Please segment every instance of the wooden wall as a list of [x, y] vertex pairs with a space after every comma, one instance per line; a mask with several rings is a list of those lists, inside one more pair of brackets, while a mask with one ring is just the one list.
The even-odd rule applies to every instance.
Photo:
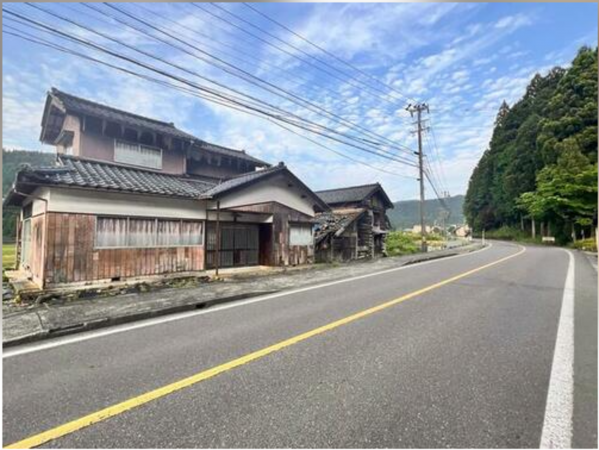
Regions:
[[261, 260], [270, 261], [270, 264], [276, 266], [295, 265], [312, 263], [314, 259], [314, 246], [293, 246], [289, 245], [289, 223], [313, 223], [312, 217], [298, 211], [276, 202], [268, 202], [240, 207], [228, 208], [232, 211], [240, 211], [264, 213], [268, 213], [273, 215], [272, 229], [272, 238], [270, 252], [270, 257], [266, 256], [262, 251]]
[[199, 271], [204, 269], [204, 246], [148, 248], [94, 249], [96, 216], [84, 214], [52, 213], [48, 214], [48, 231], [45, 273], [45, 283], [50, 284], [79, 282], [154, 275], [178, 272]]
[[358, 235], [357, 232], [357, 223], [355, 222], [339, 236], [335, 238], [334, 233], [330, 233], [324, 240], [320, 242], [318, 246], [315, 250], [315, 260], [320, 263], [325, 262], [334, 262], [332, 261], [342, 262], [349, 261], [357, 258]]

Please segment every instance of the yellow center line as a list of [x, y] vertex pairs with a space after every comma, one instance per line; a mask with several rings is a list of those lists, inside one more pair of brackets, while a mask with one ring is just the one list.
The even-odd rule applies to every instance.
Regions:
[[183, 379], [116, 404], [14, 443], [4, 448], [30, 448], [38, 446], [115, 416], [213, 377], [308, 339], [370, 315], [468, 276], [501, 263], [524, 253], [527, 250], [523, 247], [516, 253], [508, 256], [412, 292], [395, 299], [367, 309], [290, 338], [275, 344]]

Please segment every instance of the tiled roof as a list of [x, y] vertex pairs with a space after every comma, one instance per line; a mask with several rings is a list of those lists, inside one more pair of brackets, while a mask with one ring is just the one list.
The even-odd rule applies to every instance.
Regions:
[[190, 178], [125, 167], [109, 163], [84, 160], [62, 155], [59, 158], [60, 166], [26, 170], [19, 174], [20, 181], [48, 185], [55, 185], [87, 188], [136, 193], [193, 198], [199, 198], [201, 194], [212, 187], [214, 183]]
[[279, 164], [270, 168], [247, 173], [226, 180], [214, 186], [203, 193], [203, 197], [212, 197], [216, 195], [219, 195], [236, 188], [259, 180], [281, 171], [286, 170], [286, 168], [283, 164]]
[[344, 188], [326, 190], [322, 191], [317, 191], [316, 194], [324, 201], [328, 204], [331, 205], [356, 202], [360, 202], [369, 197], [377, 189], [383, 189], [379, 183], [365, 185], [348, 187]]
[[265, 169], [258, 170], [237, 176], [224, 181], [203, 193], [202, 198], [214, 198], [226, 193], [233, 191], [239, 187], [243, 186], [245, 187], [254, 183], [262, 180], [278, 173], [285, 174], [297, 187], [301, 188], [308, 197], [312, 198], [315, 205], [318, 205], [318, 209], [322, 211], [327, 211], [331, 208], [325, 203], [297, 177], [281, 162], [275, 166]]
[[318, 243], [328, 235], [331, 234], [343, 233], [348, 226], [350, 225], [364, 213], [366, 209], [360, 208], [355, 209], [349, 209], [332, 212], [326, 212], [317, 214], [315, 220], [315, 242]]
[[248, 173], [228, 179], [218, 184], [213, 182], [192, 177], [165, 174], [148, 170], [133, 168], [106, 162], [86, 160], [59, 154], [57, 166], [37, 168], [25, 167], [17, 173], [16, 181], [3, 204], [9, 206], [18, 204], [22, 192], [31, 191], [34, 186], [55, 186], [74, 187], [141, 194], [147, 194], [195, 199], [212, 199], [224, 194], [228, 194], [238, 188], [245, 187], [278, 173], [283, 173], [299, 187], [304, 189], [305, 193], [311, 197], [321, 210], [328, 211], [328, 206], [296, 177], [281, 163], [273, 167]]
[[53, 87], [49, 95], [59, 101], [67, 112], [83, 114], [128, 125], [134, 127], [176, 137], [193, 143], [192, 149], [201, 149], [216, 153], [221, 155], [245, 160], [260, 166], [269, 166], [269, 164], [248, 154], [244, 151], [229, 148], [209, 143], [179, 129], [172, 123], [165, 122], [124, 111], [63, 92]]
[[267, 167], [271, 165], [264, 161], [252, 156], [241, 150], [232, 149], [214, 144], [209, 143], [198, 139], [196, 139], [196, 142], [192, 148], [192, 152], [195, 148], [199, 148], [225, 156], [241, 159], [248, 161], [257, 165]]
[[109, 120], [139, 128], [143, 128], [188, 140], [196, 140], [197, 138], [176, 128], [173, 123], [168, 123], [117, 109], [63, 92], [53, 87], [50, 94], [59, 101], [64, 107], [66, 111], [83, 114], [104, 119]]

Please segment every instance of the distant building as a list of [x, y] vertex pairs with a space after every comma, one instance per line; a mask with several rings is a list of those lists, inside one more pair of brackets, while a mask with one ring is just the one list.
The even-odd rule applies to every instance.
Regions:
[[315, 257], [317, 262], [343, 261], [361, 258], [370, 258], [385, 254], [385, 237], [391, 227], [386, 211], [394, 207], [380, 183], [366, 185], [319, 191], [315, 193], [331, 208], [330, 212], [317, 213], [315, 220]]
[[467, 224], [457, 226], [454, 232], [455, 235], [462, 238], [470, 236], [471, 232], [471, 231]]
[[[427, 234], [437, 232], [435, 231], [439, 229], [440, 228], [435, 226], [425, 225], [425, 231]], [[414, 225], [410, 231], [414, 234], [420, 234], [421, 232], [421, 225]]]

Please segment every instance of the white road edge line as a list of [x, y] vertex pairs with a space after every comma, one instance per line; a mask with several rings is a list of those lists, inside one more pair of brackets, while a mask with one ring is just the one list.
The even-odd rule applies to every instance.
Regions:
[[485, 247], [463, 254], [431, 260], [376, 272], [305, 287], [257, 297], [251, 299], [239, 301], [199, 311], [192, 311], [169, 315], [153, 319], [144, 320], [136, 323], [119, 325], [102, 330], [84, 332], [76, 336], [60, 338], [56, 338], [49, 342], [38, 344], [24, 344], [13, 349], [3, 349], [3, 359], [57, 347], [123, 332], [129, 331], [202, 315], [209, 314], [232, 308], [243, 306], [321, 288], [380, 275], [429, 264], [445, 261], [470, 255], [484, 251], [492, 247], [492, 242]]
[[571, 448], [572, 432], [574, 377], [574, 283], [575, 269], [574, 256], [571, 251], [567, 251], [569, 258], [569, 264], [564, 289], [558, 328], [552, 365], [543, 426], [541, 437], [540, 448]]

